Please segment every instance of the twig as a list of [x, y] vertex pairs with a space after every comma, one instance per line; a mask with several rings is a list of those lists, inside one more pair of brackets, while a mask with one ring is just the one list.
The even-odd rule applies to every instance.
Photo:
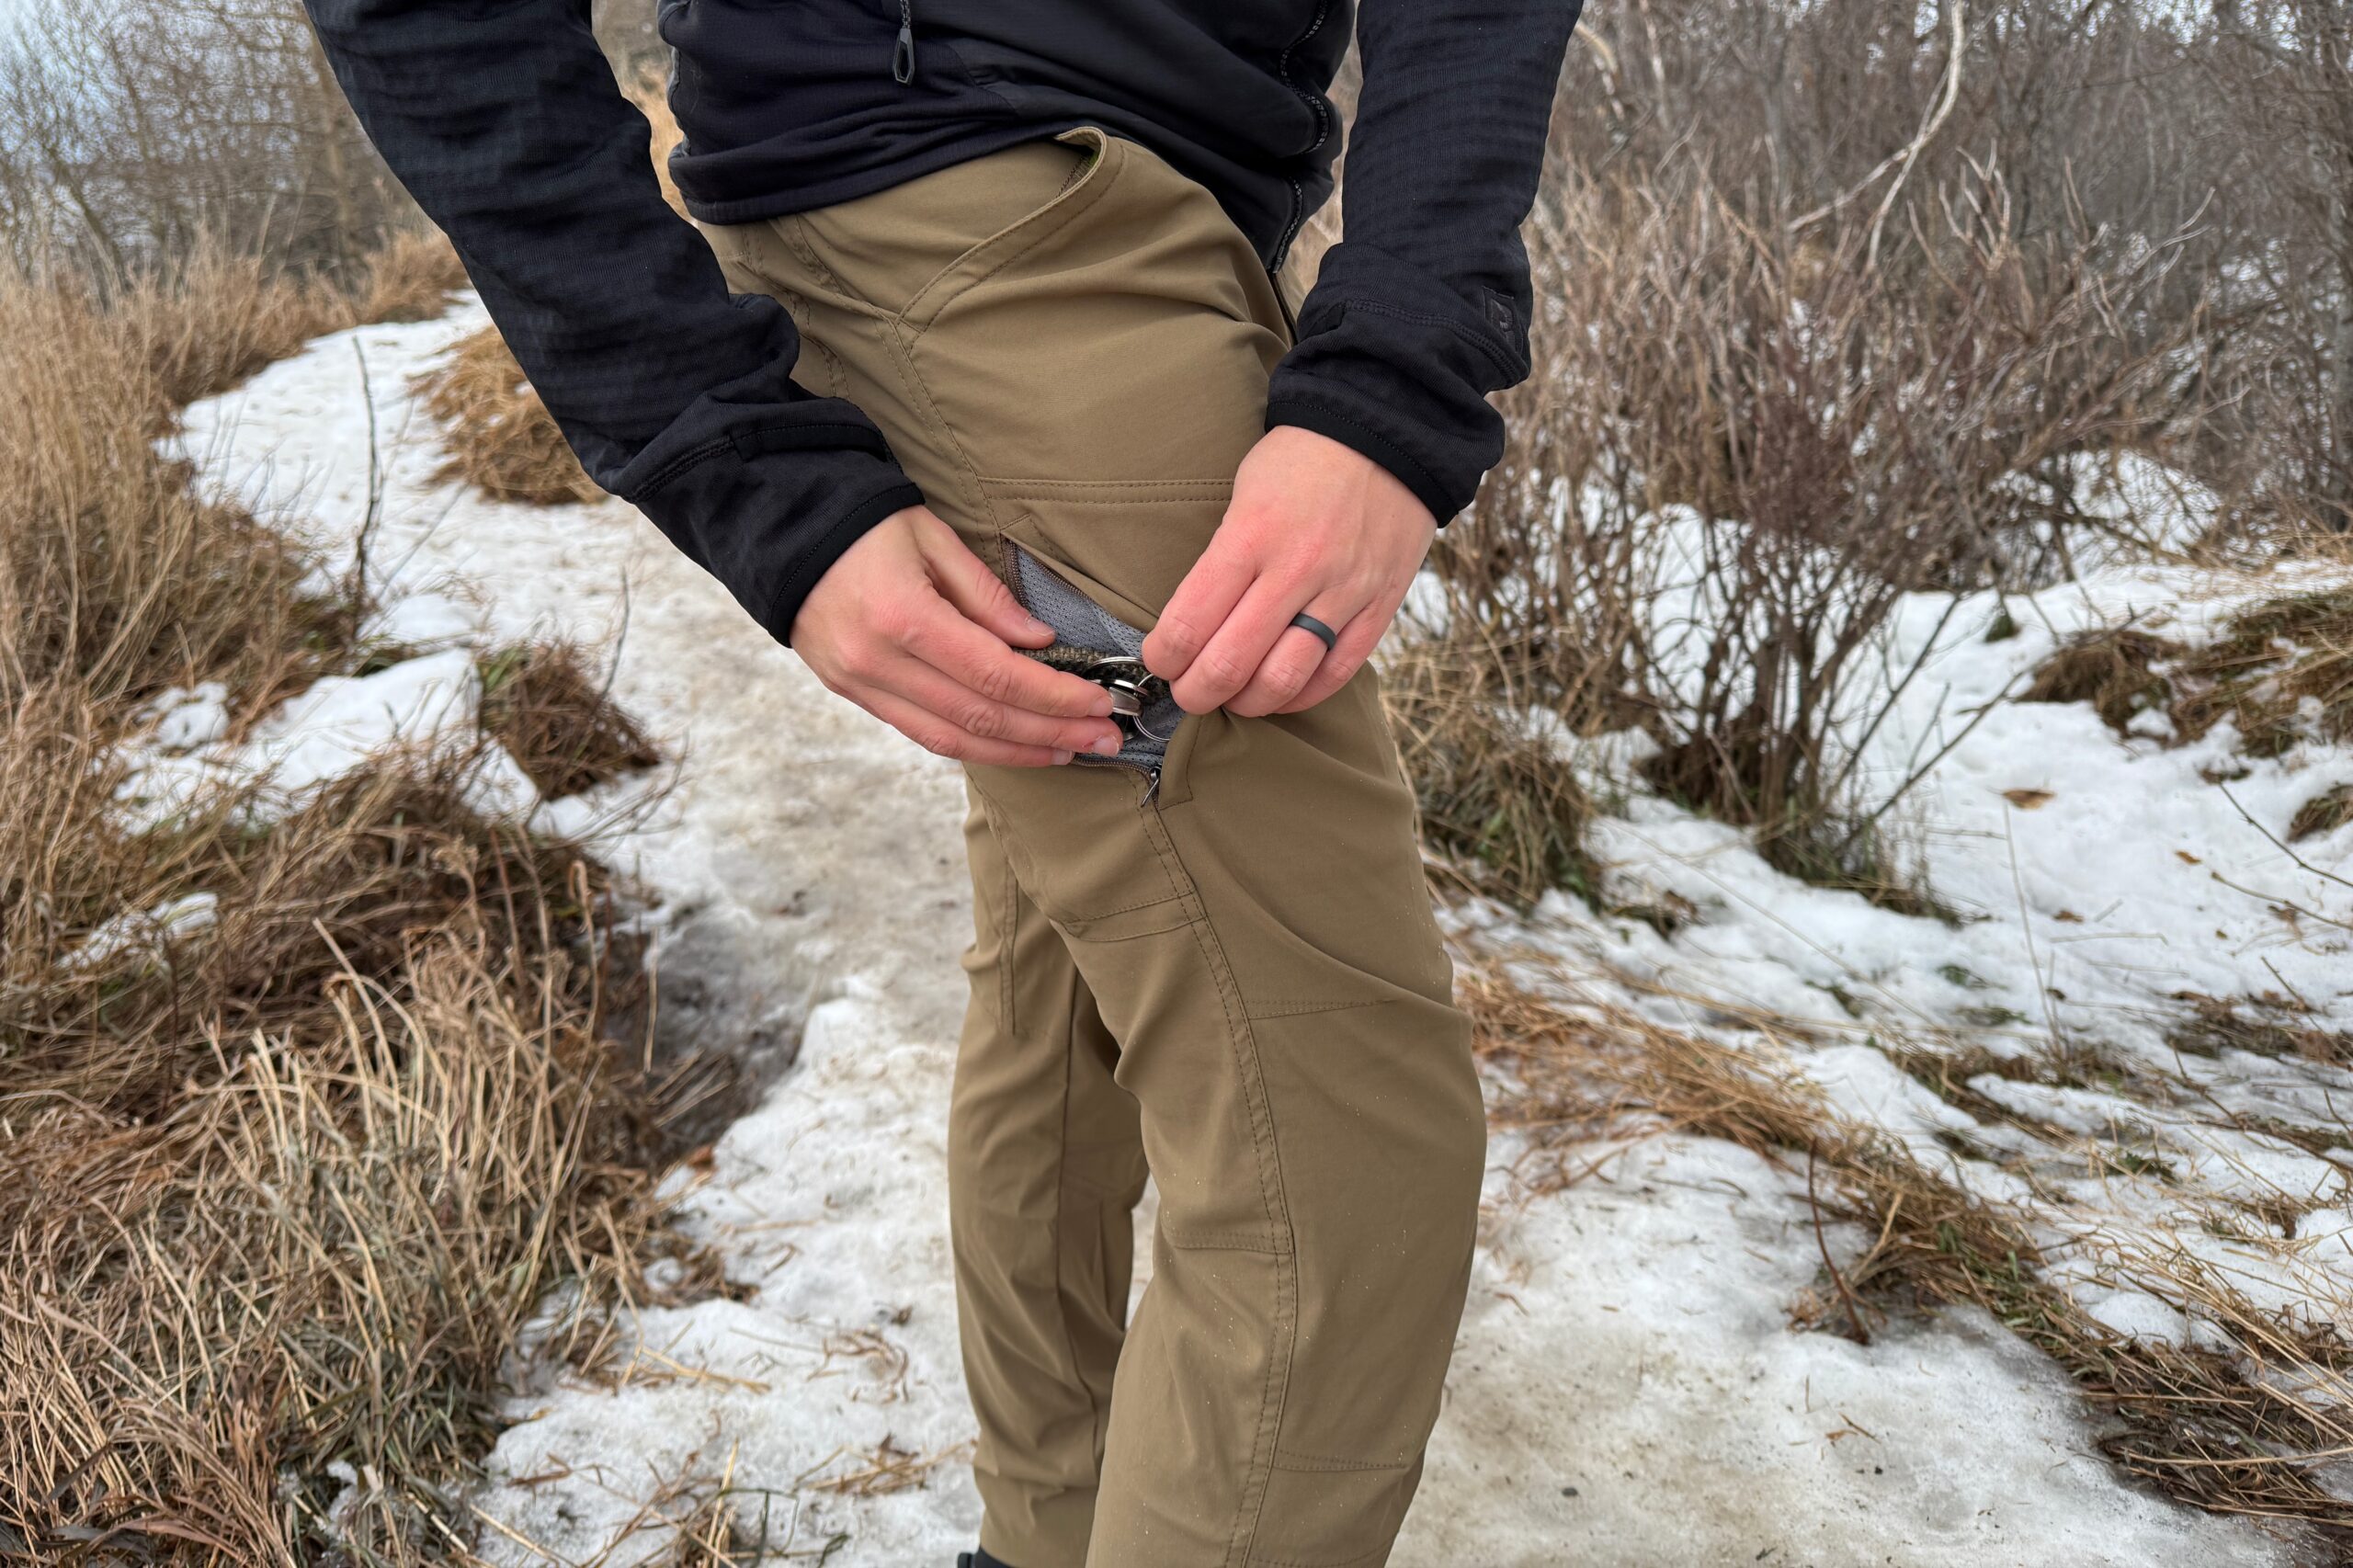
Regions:
[[2302, 870], [2352, 890], [2353, 881], [2313, 866], [2305, 860], [2249, 813], [2232, 793], [2226, 785], [2217, 786], [2241, 817]]
[[1871, 1336], [1863, 1320], [1860, 1307], [1829, 1252], [1815, 1187], [1816, 1144], [1810, 1141], [1807, 1149], [1807, 1194], [1814, 1235], [1820, 1256], [1845, 1305], [1850, 1325], [1857, 1342], [1867, 1346], [1871, 1344]]

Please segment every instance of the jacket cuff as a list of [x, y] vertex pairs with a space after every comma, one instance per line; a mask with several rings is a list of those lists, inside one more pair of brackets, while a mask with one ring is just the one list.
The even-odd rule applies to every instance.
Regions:
[[1457, 502], [1452, 489], [1393, 439], [1338, 405], [1308, 396], [1293, 394], [1269, 398], [1265, 423], [1266, 429], [1286, 425], [1306, 429], [1353, 449], [1400, 480], [1429, 511], [1438, 527], [1444, 528], [1468, 503], [1468, 496]]
[[1274, 369], [1268, 387], [1267, 423], [1296, 424], [1349, 446], [1385, 467], [1419, 497], [1442, 527], [1470, 505], [1485, 472], [1504, 454], [1504, 422], [1486, 396], [1529, 375], [1525, 301], [1473, 279], [1445, 278], [1376, 246], [1344, 241], [1328, 252], [1299, 315], [1294, 344]]
[[692, 560], [717, 579], [771, 637], [786, 642], [799, 608], [823, 574], [867, 530], [896, 510], [921, 504], [924, 496], [897, 463], [881, 432], [853, 406], [837, 399], [811, 398], [789, 382], [782, 365], [774, 365], [702, 397], [616, 472], [591, 474], [642, 512]]

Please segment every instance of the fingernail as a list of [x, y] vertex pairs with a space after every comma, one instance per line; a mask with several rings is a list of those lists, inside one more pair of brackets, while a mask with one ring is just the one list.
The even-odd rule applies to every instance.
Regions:
[[1105, 732], [1089, 749], [1092, 755], [1115, 756], [1122, 749], [1123, 740], [1117, 730]]
[[1056, 766], [1067, 765], [1073, 761], [1074, 754], [1067, 750], [1057, 749], [1053, 753], [1053, 761]]
[[1028, 631], [1030, 635], [1051, 637], [1054, 635], [1051, 627], [1038, 618], [1032, 617], [1028, 621]]

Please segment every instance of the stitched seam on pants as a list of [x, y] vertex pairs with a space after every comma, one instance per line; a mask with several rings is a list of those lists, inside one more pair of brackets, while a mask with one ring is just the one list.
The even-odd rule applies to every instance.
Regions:
[[1164, 1222], [1158, 1226], [1160, 1236], [1171, 1247], [1179, 1250], [1210, 1250], [1238, 1251], [1281, 1256], [1283, 1249], [1279, 1244], [1267, 1236], [1236, 1232], [1201, 1232], [1181, 1231]]
[[1183, 901], [1185, 895], [1173, 888], [1168, 893], [1120, 906], [1114, 909], [1074, 915], [1070, 918], [1074, 924], [1110, 918], [1115, 915]]
[[1018, 1028], [1016, 1017], [1017, 987], [1015, 981], [1018, 938], [1018, 884], [1010, 858], [999, 844], [997, 851], [1004, 867], [1003, 881], [1005, 914], [1000, 938], [1000, 994], [1002, 1023], [1008, 1036], [1017, 1035]]
[[[1055, 1180], [1053, 1235], [1056, 1307], [1063, 1335], [1068, 1377], [1078, 1386], [1088, 1403], [1092, 1433], [1090, 1454], [1098, 1454], [1108, 1413], [1084, 1374], [1067, 1306], [1066, 1244], [1068, 1238], [1066, 1205], [1073, 1090], [1073, 1040], [1079, 1011], [1079, 989], [1083, 982], [1074, 960], [1071, 968], [1063, 1022], [1063, 1101]], [[1100, 1487], [1099, 1458], [1095, 1463], [1092, 1484]]]
[[1313, 1562], [1298, 1560], [1268, 1558], [1254, 1554], [1247, 1559], [1245, 1568], [1358, 1568], [1359, 1564], [1375, 1563], [1384, 1560], [1392, 1549], [1386, 1544], [1364, 1554], [1337, 1562], [1326, 1561]]
[[1404, 1471], [1411, 1467], [1413, 1460], [1389, 1461], [1363, 1461], [1288, 1453], [1279, 1446], [1275, 1457], [1275, 1469], [1297, 1473]]
[[1267, 1019], [1386, 1006], [1389, 1001], [1386, 997], [1341, 1001], [1295, 1000], [1279, 1000], [1257, 1004], [1249, 1008], [1248, 1016], [1255, 1019]]
[[[977, 517], [985, 520], [991, 532], [1001, 535], [1004, 524], [980, 479], [977, 468], [961, 439], [947, 423], [920, 371], [914, 366], [913, 348], [920, 332], [911, 333], [903, 316], [885, 324], [882, 329], [889, 355], [910, 402], [925, 424], [945, 446], [967, 483]], [[1002, 577], [1007, 574], [1003, 559], [992, 564]]]
[[[1273, 1455], [1297, 1344], [1298, 1255], [1290, 1231], [1270, 1097], [1241, 994], [1194, 881], [1185, 873], [1180, 884], [1188, 888], [1200, 915], [1188, 926], [1216, 985], [1245, 1093], [1251, 1102], [1252, 1133], [1269, 1235], [1279, 1245], [1276, 1295], [1259, 1418], [1227, 1550], [1227, 1561], [1247, 1560], [1271, 1484]], [[1184, 868], [1157, 806], [1142, 806], [1148, 835], [1173, 883]]]
[[[1185, 890], [1188, 884], [1180, 884], [1170, 871], [1165, 858], [1156, 854], [1154, 864], [1170, 888], [1169, 894], [1100, 914], [1084, 914], [1056, 915], [1042, 903], [1039, 903], [1040, 909], [1058, 929], [1064, 924], [1081, 925], [1109, 918], [1116, 915], [1171, 903], [1182, 903], [1190, 896]], [[981, 798], [992, 826], [1003, 844], [1013, 842], [1004, 824], [1007, 817], [1002, 803], [983, 787], [976, 774], [968, 766], [966, 778], [973, 792]], [[1038, 894], [1032, 890], [1029, 894], [1034, 903], [1038, 902]], [[1148, 845], [1154, 841], [1148, 829], [1145, 835]], [[1162, 934], [1156, 931], [1138, 934], [1143, 936]], [[1136, 775], [1139, 785], [1143, 781], [1140, 773]], [[1008, 851], [1008, 864], [1013, 858]], [[1072, 940], [1087, 940], [1082, 937]]]
[[787, 230], [788, 243], [798, 251], [804, 264], [846, 299], [870, 311], [882, 312], [882, 308], [840, 277], [822, 256], [801, 214], [788, 215], [779, 225]]

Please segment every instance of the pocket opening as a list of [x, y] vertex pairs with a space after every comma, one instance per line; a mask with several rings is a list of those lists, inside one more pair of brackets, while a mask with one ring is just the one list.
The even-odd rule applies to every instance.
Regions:
[[[1017, 599], [1054, 631], [1056, 642], [1045, 650], [1024, 650], [1032, 656], [1084, 675], [1082, 665], [1105, 661], [1140, 661], [1146, 631], [1111, 613], [1073, 580], [1067, 569], [1050, 563], [1032, 550], [1008, 539], [1006, 548], [1012, 588]], [[1109, 761], [1140, 768], [1151, 775], [1156, 787], [1171, 744], [1187, 715], [1160, 683], [1132, 718], [1120, 725], [1125, 744]]]

